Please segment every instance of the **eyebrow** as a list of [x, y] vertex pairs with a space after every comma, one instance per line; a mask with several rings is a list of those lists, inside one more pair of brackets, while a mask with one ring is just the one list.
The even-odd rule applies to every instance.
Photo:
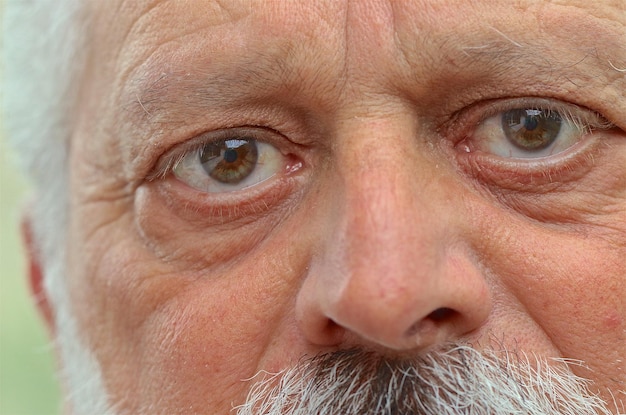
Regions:
[[226, 68], [224, 64], [195, 65], [191, 68], [183, 67], [179, 69], [162, 72], [157, 76], [146, 77], [138, 80], [139, 87], [124, 107], [136, 115], [147, 116], [155, 122], [155, 118], [161, 120], [164, 112], [171, 114], [172, 110], [183, 109], [187, 113], [195, 109], [205, 111], [216, 107], [225, 108], [236, 108], [247, 102], [273, 95], [280, 90], [296, 90], [301, 88], [297, 80], [303, 81], [297, 66], [289, 64], [291, 54], [288, 50], [283, 54], [274, 54], [258, 51], [242, 59], [235, 58]]
[[[135, 116], [147, 117], [153, 122], [165, 122], [179, 110], [183, 110], [186, 115], [192, 115], [195, 109], [202, 112], [216, 108], [236, 108], [245, 103], [273, 96], [281, 92], [296, 95], [303, 90], [312, 87], [316, 80], [324, 79], [324, 73], [303, 74], [297, 63], [297, 52], [289, 51], [285, 54], [271, 54], [260, 51], [244, 59], [240, 59], [227, 67], [206, 65], [164, 72], [137, 82], [141, 85], [124, 106]], [[497, 37], [491, 40], [475, 43], [454, 44], [451, 48], [449, 40], [444, 40], [440, 49], [441, 55], [432, 59], [427, 70], [439, 77], [448, 80], [461, 79], [479, 74], [484, 77], [528, 78], [540, 73], [541, 78], [553, 82], [571, 83], [575, 87], [580, 87], [598, 77], [610, 73], [617, 75], [625, 71], [616, 65], [626, 65], [626, 61], [615, 58], [615, 63], [609, 56], [602, 56], [597, 48], [575, 49], [576, 56], [565, 59], [555, 57], [548, 46], [542, 47], [524, 45], [512, 39]], [[325, 89], [341, 89], [343, 79], [337, 79], [335, 83]], [[416, 78], [424, 76], [417, 68], [414, 74]], [[318, 67], [318, 71], [330, 71]]]

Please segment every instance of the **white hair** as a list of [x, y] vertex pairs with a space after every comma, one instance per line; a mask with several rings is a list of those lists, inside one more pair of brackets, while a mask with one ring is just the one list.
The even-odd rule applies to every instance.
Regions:
[[314, 413], [352, 415], [370, 414], [387, 415], [411, 414], [432, 415], [509, 415], [513, 414], [552, 415], [612, 415], [606, 403], [589, 389], [591, 382], [573, 374], [569, 367], [580, 362], [556, 359], [550, 362], [542, 358], [491, 350], [479, 351], [467, 345], [450, 345], [446, 348], [429, 353], [419, 358], [407, 360], [386, 359], [371, 353], [354, 350], [342, 351], [315, 357], [281, 373], [269, 376], [262, 373], [251, 389], [246, 403], [235, 408], [238, 415], [306, 415]]
[[34, 191], [30, 214], [35, 249], [44, 277], [44, 289], [54, 313], [57, 348], [61, 358], [61, 376], [69, 393], [66, 397], [66, 405], [77, 414], [110, 413], [98, 364], [81, 341], [76, 321], [73, 315], [65, 280], [66, 238], [68, 219], [68, 156], [80, 83], [85, 67], [88, 40], [86, 4], [85, 0], [4, 0], [2, 60], [4, 64], [3, 97], [3, 117], [6, 133], [15, 151], [18, 163], [26, 177], [31, 181]]

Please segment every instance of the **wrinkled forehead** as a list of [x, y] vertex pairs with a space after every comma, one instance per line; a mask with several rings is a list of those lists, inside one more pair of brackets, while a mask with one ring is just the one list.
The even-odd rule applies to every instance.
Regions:
[[[620, 0], [602, 0], [591, 2], [580, 0], [520, 0], [513, 2], [498, 0], [468, 1], [462, 0], [412, 0], [402, 1], [380, 0], [365, 1], [305, 0], [282, 1], [254, 0], [213, 1], [151, 0], [138, 1], [118, 0], [92, 3], [96, 17], [95, 38], [100, 55], [108, 51], [107, 62], [115, 63], [116, 72], [124, 76], [140, 68], [159, 67], [142, 75], [147, 81], [154, 81], [162, 73], [174, 68], [216, 68], [228, 73], [224, 65], [240, 66], [257, 62], [257, 71], [270, 70], [280, 72], [298, 66], [305, 71], [304, 66], [341, 71], [335, 74], [339, 78], [359, 75], [371, 81], [373, 67], [363, 60], [389, 60], [401, 69], [414, 72], [422, 66], [417, 63], [440, 56], [452, 64], [465, 66], [465, 57], [498, 55], [503, 63], [523, 54], [530, 58], [537, 48], [544, 54], [572, 53], [575, 60], [591, 54], [613, 56], [612, 63], [621, 68], [626, 21], [626, 5]], [[560, 58], [564, 65], [570, 65], [572, 60]]]
[[[622, 0], [601, 0], [590, 2], [583, 0], [518, 0], [513, 2], [498, 0], [482, 0], [468, 2], [464, 0], [409, 0], [403, 1], [381, 0], [364, 1], [354, 0], [295, 0], [291, 1], [251, 0], [212, 1], [204, 0], [116, 0], [91, 3], [97, 18], [97, 38], [106, 38], [111, 48], [124, 49], [125, 53], [150, 54], [169, 42], [181, 48], [187, 47], [200, 38], [204, 40], [203, 48], [214, 53], [226, 53], [252, 45], [257, 46], [257, 50], [274, 46], [280, 41], [283, 52], [292, 54], [294, 50], [310, 53], [320, 53], [314, 46], [325, 47], [349, 60], [351, 50], [354, 56], [360, 56], [366, 47], [373, 54], [394, 47], [401, 49], [403, 53], [418, 53], [425, 43], [440, 41], [442, 45], [459, 42], [464, 37], [468, 39], [466, 47], [480, 47], [498, 38], [517, 46], [513, 17], [517, 15], [529, 20], [528, 25], [540, 31], [531, 34], [537, 39], [559, 27], [560, 36], [567, 38], [579, 38], [590, 44], [590, 38], [596, 38], [596, 45], [619, 47], [623, 44], [623, 30], [626, 23], [626, 6]], [[216, 40], [213, 44], [207, 43], [206, 38]]]

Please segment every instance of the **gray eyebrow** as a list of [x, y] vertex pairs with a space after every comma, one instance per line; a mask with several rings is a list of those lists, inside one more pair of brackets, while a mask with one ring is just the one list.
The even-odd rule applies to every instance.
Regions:
[[449, 61], [455, 64], [459, 68], [471, 68], [478, 65], [488, 69], [495, 73], [506, 71], [514, 71], [522, 75], [527, 71], [537, 71], [542, 72], [544, 76], [555, 74], [575, 67], [585, 62], [594, 61], [593, 65], [597, 66], [600, 62], [600, 54], [597, 48], [576, 48], [568, 51], [575, 56], [561, 57], [556, 56], [551, 46], [543, 43], [528, 44], [510, 37], [498, 30], [494, 29], [500, 37], [479, 43], [472, 43], [461, 40], [454, 40], [459, 44], [458, 49], [459, 53], [452, 55]]

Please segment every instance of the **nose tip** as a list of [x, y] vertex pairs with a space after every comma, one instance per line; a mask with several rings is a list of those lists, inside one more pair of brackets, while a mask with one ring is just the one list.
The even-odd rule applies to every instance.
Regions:
[[297, 306], [299, 322], [309, 340], [316, 344], [325, 346], [352, 347], [362, 345], [399, 351], [424, 349], [456, 339], [480, 327], [490, 313], [491, 303], [489, 292], [479, 271], [468, 259], [462, 261], [458, 258], [447, 258], [443, 267], [426, 277], [399, 275], [366, 275], [352, 276], [342, 288], [323, 278], [310, 277], [306, 280], [299, 295]]
[[422, 349], [446, 342], [469, 332], [480, 326], [487, 316], [489, 307], [484, 290], [473, 292], [468, 287], [459, 291], [460, 286], [451, 281], [430, 288], [426, 283], [421, 289], [419, 281], [415, 281], [413, 286], [401, 288], [400, 292], [388, 298], [383, 297], [371, 298], [364, 302], [364, 298], [356, 299], [347, 295], [327, 311], [328, 317], [349, 331], [367, 340], [395, 350]]

